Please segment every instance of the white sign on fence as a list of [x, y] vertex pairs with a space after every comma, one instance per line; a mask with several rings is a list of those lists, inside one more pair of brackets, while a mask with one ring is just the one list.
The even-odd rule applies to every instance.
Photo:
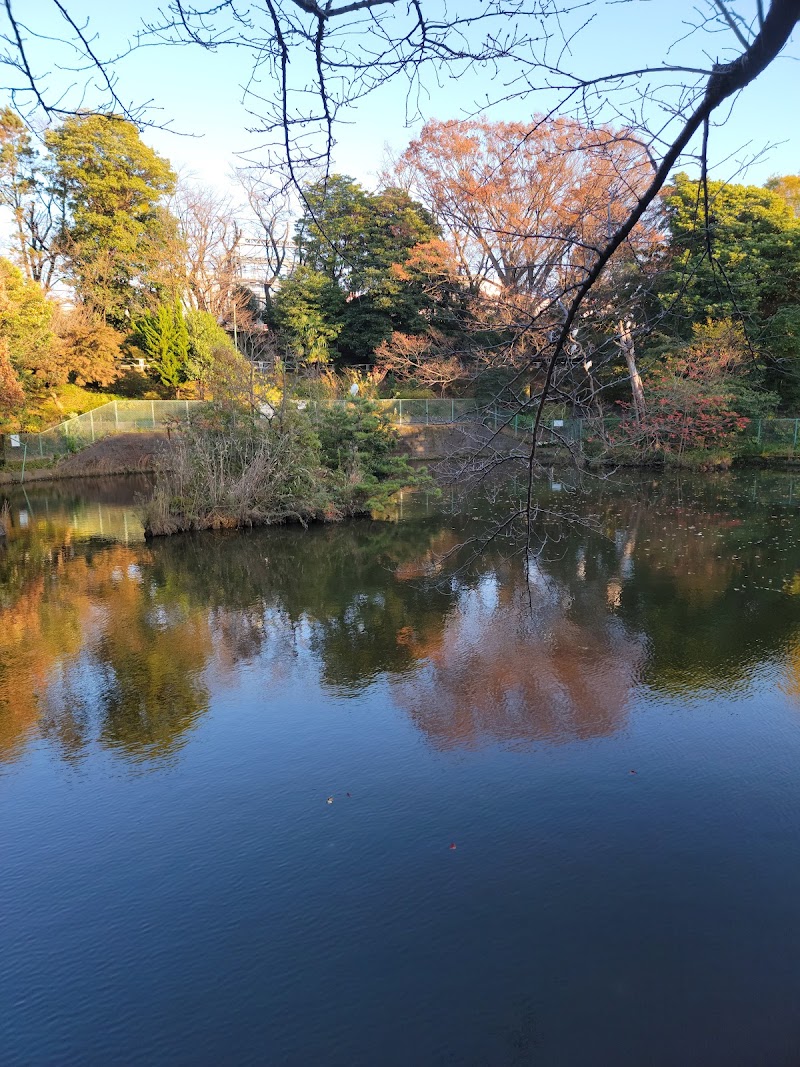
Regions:
[[11, 447], [17, 448], [21, 447], [20, 434], [10, 434], [10, 443]]
[[560, 419], [554, 419], [553, 422], [553, 428], [563, 428], [564, 424], [564, 420]]

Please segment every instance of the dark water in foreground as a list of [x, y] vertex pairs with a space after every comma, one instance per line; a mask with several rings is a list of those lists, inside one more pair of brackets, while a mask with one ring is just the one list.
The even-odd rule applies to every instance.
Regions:
[[749, 475], [600, 487], [581, 507], [599, 526], [567, 533], [528, 578], [501, 545], [488, 550], [470, 573], [428, 581], [429, 562], [467, 535], [484, 505], [472, 499], [453, 519], [449, 501], [405, 503], [402, 522], [200, 536], [144, 545], [128, 482], [64, 487], [14, 499], [14, 530], [0, 556], [0, 1064], [641, 1065], [788, 1065], [800, 1062], [800, 496], [788, 475]]

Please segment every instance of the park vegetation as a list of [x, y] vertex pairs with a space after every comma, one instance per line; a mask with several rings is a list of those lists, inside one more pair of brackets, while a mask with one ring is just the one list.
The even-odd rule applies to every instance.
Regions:
[[[548, 354], [599, 248], [635, 208], [651, 178], [650, 160], [638, 139], [624, 130], [563, 117], [537, 117], [527, 124], [477, 119], [427, 122], [405, 150], [389, 161], [374, 192], [341, 173], [306, 183], [295, 198], [262, 172], [239, 174], [238, 195], [224, 196], [177, 178], [169, 163], [145, 144], [134, 122], [117, 114], [80, 112], [53, 124], [38, 139], [10, 107], [0, 112], [0, 197], [11, 221], [11, 247], [0, 263], [0, 422], [7, 428], [34, 426], [37, 403], [66, 384], [125, 395], [214, 397], [221, 380], [237, 379], [239, 395], [250, 395], [231, 442], [225, 492], [244, 494], [232, 508], [243, 520], [290, 515], [275, 462], [308, 447], [311, 457], [291, 470], [328, 470], [320, 498], [310, 496], [296, 517], [357, 510], [370, 494], [349, 501], [328, 483], [342, 473], [325, 458], [326, 426], [298, 428], [298, 419], [260, 420], [253, 381], [270, 397], [339, 395], [354, 379], [370, 395], [467, 397], [518, 412], [539, 395], [548, 372], [550, 397], [565, 416], [615, 421], [604, 440], [648, 460], [732, 447], [752, 420], [800, 411], [800, 177], [777, 176], [764, 187], [699, 180], [678, 172], [641, 217], [588, 294], [552, 372]], [[252, 462], [275, 480], [276, 500], [258, 500], [230, 487]], [[197, 473], [186, 456], [182, 474], [188, 486]], [[200, 447], [194, 429], [180, 447]]]
[[332, 521], [384, 512], [398, 490], [431, 485], [427, 473], [413, 470], [405, 457], [397, 453], [397, 436], [384, 414], [369, 400], [355, 400], [323, 409], [317, 419], [292, 405], [267, 417], [254, 415], [244, 404], [209, 406], [179, 434], [146, 508], [145, 529], [149, 537], [184, 531], [270, 525], [288, 522]]

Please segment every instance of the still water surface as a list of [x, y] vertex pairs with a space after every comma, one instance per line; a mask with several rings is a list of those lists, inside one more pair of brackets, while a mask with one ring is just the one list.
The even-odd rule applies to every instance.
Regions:
[[123, 481], [35, 490], [12, 500], [13, 530], [0, 554], [0, 1063], [5, 1067], [45, 1064], [596, 1065], [794, 1065], [800, 1060], [800, 494], [789, 475], [746, 474], [600, 485], [577, 505], [597, 526], [567, 532], [528, 577], [504, 544], [494, 545], [470, 572], [430, 578], [431, 562], [467, 536], [489, 505], [476, 499], [406, 500], [401, 522], [195, 536], [145, 544], [133, 499], [146, 487]]

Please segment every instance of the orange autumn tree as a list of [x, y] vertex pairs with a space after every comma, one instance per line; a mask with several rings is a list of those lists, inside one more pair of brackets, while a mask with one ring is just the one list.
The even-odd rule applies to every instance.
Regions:
[[[633, 134], [607, 126], [587, 127], [571, 118], [536, 118], [528, 123], [479, 120], [429, 121], [396, 163], [392, 179], [403, 184], [437, 218], [459, 274], [473, 295], [473, 326], [505, 330], [503, 345], [492, 339], [490, 361], [494, 366], [517, 367], [535, 363], [563, 322], [573, 294], [596, 263], [601, 249], [633, 208], [653, 175], [650, 157]], [[588, 375], [587, 345], [592, 334], [616, 335], [620, 321], [631, 322], [632, 309], [608, 300], [608, 286], [595, 302], [589, 301], [562, 359], [562, 379], [577, 367], [581, 375]], [[657, 219], [647, 216], [628, 237], [629, 261], [642, 262], [661, 244]], [[393, 339], [389, 346], [395, 355], [403, 349], [402, 339]]]
[[538, 118], [527, 124], [478, 120], [429, 121], [399, 159], [398, 175], [433, 213], [446, 234], [463, 274], [477, 290], [532, 297], [535, 306], [560, 300], [597, 258], [597, 250], [636, 204], [652, 173], [649, 157], [634, 136], [602, 125], [592, 130], [569, 118]]
[[9, 357], [7, 341], [0, 340], [0, 420], [22, 406], [25, 399], [24, 392]]

